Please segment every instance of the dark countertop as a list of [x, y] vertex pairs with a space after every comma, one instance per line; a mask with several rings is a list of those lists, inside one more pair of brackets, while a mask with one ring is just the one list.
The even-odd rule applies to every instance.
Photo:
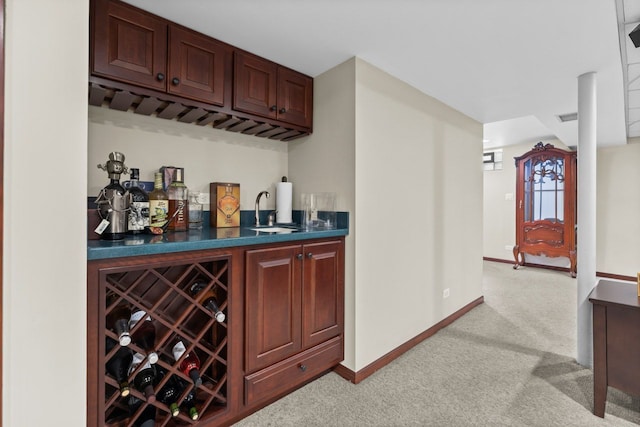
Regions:
[[128, 236], [119, 241], [97, 240], [88, 240], [87, 255], [87, 261], [103, 259], [169, 253], [254, 245], [262, 244], [344, 236], [348, 235], [348, 213], [346, 219], [340, 218], [336, 229], [329, 230], [295, 231], [287, 233], [267, 233], [250, 230], [253, 226], [247, 225], [231, 228], [208, 228], [208, 217], [202, 230], [191, 230], [184, 232], [168, 232], [162, 235], [154, 235], [146, 234], [134, 236]]

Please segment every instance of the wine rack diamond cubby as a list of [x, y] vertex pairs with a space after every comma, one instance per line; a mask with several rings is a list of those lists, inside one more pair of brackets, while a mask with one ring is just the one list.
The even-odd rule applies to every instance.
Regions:
[[154, 425], [169, 426], [197, 425], [227, 411], [228, 382], [228, 322], [233, 314], [228, 312], [228, 300], [231, 272], [231, 254], [185, 258], [177, 263], [175, 258], [163, 261], [157, 257], [147, 263], [113, 262], [90, 272], [89, 283], [97, 279], [97, 289], [89, 289], [89, 298], [94, 297], [100, 303], [96, 313], [88, 313], [91, 325], [92, 316], [97, 322], [97, 336], [89, 335], [89, 349], [96, 352], [95, 357], [89, 357], [89, 376], [96, 374], [96, 387], [87, 391], [96, 395], [94, 401], [98, 408], [92, 408], [91, 398], [88, 412], [97, 414], [96, 425], [123, 427]]

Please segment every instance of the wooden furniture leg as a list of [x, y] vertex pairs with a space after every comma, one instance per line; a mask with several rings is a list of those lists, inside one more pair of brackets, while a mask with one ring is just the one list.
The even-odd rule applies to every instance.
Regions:
[[593, 305], [593, 364], [594, 386], [594, 404], [593, 413], [597, 416], [604, 418], [607, 390], [607, 356], [606, 307], [601, 305]]

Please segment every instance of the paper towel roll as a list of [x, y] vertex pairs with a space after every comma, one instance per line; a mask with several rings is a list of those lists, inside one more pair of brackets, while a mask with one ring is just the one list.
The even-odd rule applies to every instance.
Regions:
[[292, 182], [280, 182], [276, 184], [276, 222], [284, 224], [288, 223], [292, 223]]

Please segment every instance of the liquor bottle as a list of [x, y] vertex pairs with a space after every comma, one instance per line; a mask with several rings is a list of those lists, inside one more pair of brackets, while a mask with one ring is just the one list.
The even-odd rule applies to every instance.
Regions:
[[[173, 418], [179, 415], [179, 401], [180, 395], [183, 389], [181, 384], [178, 383], [177, 379], [173, 374], [171, 376], [157, 394], [157, 400], [167, 405]], [[159, 382], [167, 373], [159, 365], [157, 368], [157, 374], [156, 381]]]
[[146, 191], [139, 186], [139, 168], [130, 168], [130, 184], [129, 192], [131, 199], [128, 220], [128, 228], [127, 232], [130, 234], [136, 234], [143, 233], [149, 225], [149, 196]]
[[172, 181], [168, 188], [169, 208], [169, 217], [175, 216], [173, 220], [169, 225], [167, 229], [175, 231], [186, 231], [188, 228], [188, 190], [183, 181], [183, 174], [182, 169], [176, 168], [174, 172], [174, 176]]
[[[133, 352], [127, 347], [120, 347], [110, 360], [106, 361], [106, 370], [111, 376], [115, 378], [119, 385], [120, 395], [124, 397], [128, 396], [130, 392], [128, 380], [128, 373], [133, 357]], [[116, 346], [117, 342], [109, 337], [106, 337], [106, 353], [108, 353]]]
[[167, 193], [163, 190], [162, 175], [159, 171], [154, 174], [154, 190], [149, 193], [149, 213], [150, 219], [148, 224], [152, 227], [163, 227], [167, 222], [169, 218], [169, 202]]
[[[121, 303], [112, 309], [106, 317], [107, 327], [114, 331], [118, 336], [119, 344], [122, 346], [126, 346], [130, 344], [131, 340], [129, 326], [129, 322], [131, 311], [127, 303]], [[111, 305], [111, 303], [116, 297], [112, 297], [107, 300], [107, 306]]]
[[[185, 356], [180, 363], [179, 368], [180, 370], [191, 378], [196, 388], [202, 384], [202, 380], [200, 376], [200, 361], [194, 350]], [[172, 352], [175, 360], [178, 362], [185, 352], [186, 350], [183, 341], [179, 341], [173, 346]]]
[[[152, 403], [156, 400], [156, 398], [153, 386], [155, 381], [156, 371], [153, 365], [147, 360], [140, 371], [134, 376], [134, 386], [145, 395], [147, 402]], [[135, 353], [132, 359], [132, 363], [129, 372], [130, 376], [144, 360], [145, 356], [139, 353]]]
[[136, 324], [144, 317], [145, 317], [143, 322], [132, 334], [133, 341], [146, 352], [149, 363], [154, 364], [158, 361], [158, 356], [155, 350], [155, 346], [156, 332], [155, 327], [150, 316], [147, 316], [145, 311], [137, 310], [131, 316], [129, 323], [130, 329], [133, 329]]
[[205, 288], [205, 284], [200, 282], [196, 282], [191, 285], [190, 289], [190, 293], [192, 297], [209, 310], [213, 315], [216, 321], [220, 323], [224, 322], [226, 317], [224, 313], [220, 309], [218, 305], [216, 295], [212, 288], [206, 292], [201, 291]]

